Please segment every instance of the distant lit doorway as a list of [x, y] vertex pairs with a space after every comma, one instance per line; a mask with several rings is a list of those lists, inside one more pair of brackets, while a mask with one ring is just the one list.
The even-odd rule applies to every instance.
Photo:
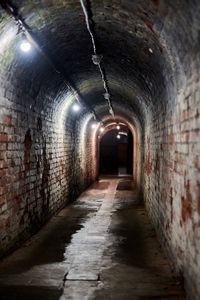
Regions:
[[113, 129], [107, 132], [102, 138], [100, 142], [100, 152], [99, 169], [99, 173], [102, 174], [125, 175], [133, 175], [133, 137], [131, 132], [128, 128], [125, 130], [118, 131], [120, 130]]

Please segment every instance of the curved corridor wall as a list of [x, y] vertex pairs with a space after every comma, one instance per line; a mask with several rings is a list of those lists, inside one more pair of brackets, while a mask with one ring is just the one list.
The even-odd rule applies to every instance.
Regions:
[[[19, 0], [8, 0], [15, 10], [23, 19], [43, 50], [48, 54], [60, 69], [56, 73], [33, 46], [29, 54], [21, 53], [20, 46], [22, 36], [13, 18], [1, 7], [0, 40], [0, 228], [1, 255], [35, 232], [48, 218], [65, 205], [69, 199], [74, 199], [97, 176], [96, 141], [90, 127], [93, 110], [101, 120], [109, 115], [108, 104], [103, 94], [105, 93], [98, 67], [92, 63], [92, 45], [85, 24], [84, 16], [79, 0], [39, 1]], [[90, 0], [93, 23], [98, 44], [98, 52], [103, 55], [103, 63], [114, 112], [135, 126], [138, 136], [138, 150], [141, 155], [137, 170], [137, 179], [143, 192], [147, 210], [156, 229], [163, 247], [172, 259], [174, 268], [184, 276], [190, 299], [200, 300], [200, 239], [199, 235], [200, 217], [200, 184], [199, 180], [200, 168], [199, 162], [200, 148], [199, 138], [200, 122], [199, 106], [200, 102], [200, 17], [200, 5], [198, 0], [103, 1]], [[61, 72], [76, 89], [82, 104], [86, 104], [78, 114], [72, 113], [71, 106], [75, 100], [63, 80]]]
[[[88, 118], [84, 108], [77, 115], [72, 109], [74, 98], [66, 88], [62, 86], [62, 82], [43, 61], [41, 57], [34, 50], [30, 57], [18, 52], [10, 65], [5, 65], [6, 51], [0, 63], [4, 66], [0, 70], [1, 74], [0, 105], [0, 229], [0, 257], [17, 246], [35, 232], [54, 214], [67, 204], [68, 200], [74, 200], [88, 185], [91, 181], [89, 173], [85, 171], [88, 161], [82, 167], [80, 163], [82, 161], [78, 154], [82, 148], [88, 149], [90, 145], [85, 140], [87, 136], [84, 127]], [[10, 51], [8, 43], [5, 47]], [[48, 76], [48, 80], [44, 80]]]

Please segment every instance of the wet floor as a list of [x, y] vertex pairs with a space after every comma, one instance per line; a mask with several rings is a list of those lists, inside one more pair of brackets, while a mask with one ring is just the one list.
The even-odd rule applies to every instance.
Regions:
[[175, 276], [170, 268], [169, 263], [163, 254], [156, 238], [155, 232], [151, 226], [143, 206], [138, 201], [137, 192], [130, 178], [113, 178], [105, 177], [95, 183], [79, 197], [76, 201], [65, 208], [47, 224], [43, 228], [39, 233], [28, 241], [19, 249], [0, 263], [0, 300], [22, 300], [26, 299], [49, 300], [63, 300], [72, 299], [76, 300], [97, 299], [111, 299], [116, 300], [129, 299], [133, 300], [148, 299], [185, 299], [179, 280]]

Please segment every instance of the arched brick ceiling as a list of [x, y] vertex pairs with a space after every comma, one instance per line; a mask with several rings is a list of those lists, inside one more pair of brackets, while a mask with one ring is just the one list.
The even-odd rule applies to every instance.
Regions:
[[[168, 1], [161, 0], [131, 1], [126, 0], [110, 1], [94, 1], [89, 1], [97, 44], [97, 52], [103, 55], [103, 63], [114, 108], [116, 102], [120, 105], [129, 105], [130, 109], [136, 113], [142, 123], [145, 118], [145, 109], [151, 109], [159, 103], [175, 99], [175, 91], [181, 87], [188, 75], [189, 78], [193, 65], [193, 59], [197, 56], [199, 49], [199, 22], [197, 6], [197, 1], [178, 0]], [[79, 1], [61, 0], [51, 0], [38, 1], [22, 0], [18, 1], [14, 0], [8, 1], [15, 9], [29, 27], [41, 47], [53, 60], [69, 81], [79, 92], [82, 98], [93, 107], [100, 104], [108, 105], [102, 95], [104, 92], [98, 68], [91, 62], [92, 46], [86, 27], [83, 13]], [[24, 77], [35, 83], [36, 95], [41, 86], [45, 87], [51, 94], [53, 88], [55, 94], [65, 90], [57, 74], [50, 70], [37, 51], [33, 49], [32, 58], [25, 58], [17, 49], [16, 45], [13, 45], [17, 57], [13, 58], [15, 70], [21, 83]], [[13, 21], [7, 19], [8, 23]]]

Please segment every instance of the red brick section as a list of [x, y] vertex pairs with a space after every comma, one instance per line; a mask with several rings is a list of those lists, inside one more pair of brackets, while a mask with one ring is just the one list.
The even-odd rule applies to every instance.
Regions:
[[[142, 1], [115, 0], [107, 1], [99, 1], [91, 0], [91, 9], [94, 19], [97, 38], [105, 59], [106, 76], [114, 103], [114, 109], [120, 106], [119, 114], [123, 115], [124, 108], [128, 111], [129, 121], [133, 123], [139, 136], [136, 145], [138, 152], [136, 169], [148, 212], [159, 234], [161, 242], [174, 262], [174, 266], [183, 273], [191, 294], [191, 300], [199, 300], [200, 296], [200, 239], [199, 235], [200, 217], [200, 166], [199, 157], [200, 153], [199, 136], [200, 125], [199, 38], [199, 1], [166, 1], [162, 0]], [[67, 102], [69, 92], [61, 82], [59, 73], [54, 73], [34, 49], [30, 56], [22, 54], [19, 50], [20, 37], [12, 20], [3, 13], [0, 26], [0, 113], [0, 248], [1, 255], [38, 230], [47, 219], [58, 211], [70, 199], [74, 199], [80, 192], [96, 175], [90, 157], [96, 158], [94, 140], [90, 139], [89, 126], [83, 130], [87, 114], [75, 115], [71, 112], [63, 115], [61, 102]], [[69, 0], [45, 0], [38, 6], [35, 1], [22, 0], [15, 3], [15, 7], [39, 41], [43, 49], [53, 57], [68, 78], [95, 109], [104, 101], [98, 75], [91, 61], [91, 45], [85, 25], [83, 12], [79, 1]], [[103, 117], [108, 115], [108, 107], [104, 102], [105, 107]]]
[[[198, 80], [191, 80], [187, 85], [182, 93], [178, 96], [176, 105], [171, 113], [170, 118], [157, 117], [157, 121], [153, 125], [149, 126], [149, 130], [146, 134], [145, 144], [146, 148], [145, 163], [145, 183], [144, 190], [145, 200], [147, 208], [165, 249], [173, 259], [176, 269], [182, 271], [186, 279], [186, 285], [192, 292], [197, 294], [198, 288], [195, 278], [199, 276], [200, 262], [199, 237], [200, 215], [200, 184], [199, 175], [200, 167], [199, 163], [200, 147], [200, 119], [199, 115], [200, 95], [200, 85]], [[159, 123], [164, 125], [159, 127]]]
[[[87, 134], [82, 131], [86, 116], [81, 117], [77, 123], [75, 119], [72, 119], [76, 116], [71, 113], [64, 116], [62, 122], [60, 122], [60, 115], [55, 117], [54, 103], [52, 95], [51, 106], [47, 106], [42, 115], [38, 106], [34, 106], [34, 109], [28, 107], [24, 114], [24, 108], [5, 98], [2, 98], [2, 103], [3, 111], [9, 111], [11, 117], [0, 115], [0, 230], [0, 256], [4, 254], [9, 250], [14, 248], [21, 242], [39, 229], [48, 219], [65, 205], [70, 200], [74, 199], [91, 183], [92, 169], [90, 165], [91, 142]], [[85, 155], [85, 161], [83, 167], [81, 164], [81, 155]], [[13, 121], [15, 116], [19, 117], [17, 123]], [[30, 95], [29, 102], [33, 101]]]

